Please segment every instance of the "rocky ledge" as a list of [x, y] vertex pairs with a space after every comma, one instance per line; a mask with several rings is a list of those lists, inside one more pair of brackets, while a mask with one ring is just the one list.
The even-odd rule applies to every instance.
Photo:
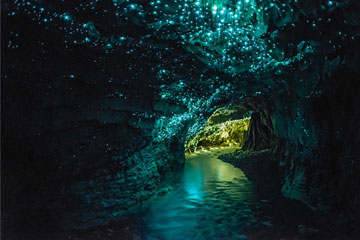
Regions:
[[281, 193], [281, 188], [284, 183], [281, 177], [283, 173], [279, 169], [277, 161], [274, 158], [271, 149], [256, 151], [248, 151], [238, 150], [232, 153], [229, 153], [218, 156], [219, 159], [243, 170], [247, 178], [255, 184], [265, 201], [269, 202], [268, 208], [264, 210], [269, 214], [274, 211], [279, 217], [272, 228], [251, 230], [247, 233], [248, 239], [270, 239], [266, 236], [276, 236], [276, 231], [283, 233], [293, 234], [293, 239], [357, 239], [357, 236], [360, 236], [360, 232], [353, 221], [341, 214], [331, 213], [325, 213], [311, 210], [302, 202], [283, 197]]

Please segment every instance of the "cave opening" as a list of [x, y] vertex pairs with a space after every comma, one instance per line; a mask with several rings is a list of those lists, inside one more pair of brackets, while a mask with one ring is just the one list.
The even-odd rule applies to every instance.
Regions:
[[270, 103], [265, 100], [258, 98], [254, 98], [245, 103], [222, 107], [215, 110], [206, 121], [203, 127], [202, 127], [185, 141], [185, 152], [190, 154], [200, 150], [209, 150], [215, 148], [233, 147], [237, 149], [256, 151], [267, 149], [270, 149], [274, 143], [274, 132], [272, 124]]
[[250, 121], [250, 117], [253, 111], [248, 111], [240, 108], [238, 107], [226, 107], [220, 108], [214, 111], [212, 115], [208, 118], [204, 126], [192, 137], [188, 139], [185, 143], [185, 152], [191, 153], [195, 152], [199, 150], [209, 150], [213, 148], [225, 147], [229, 147], [233, 146], [242, 147], [246, 138], [249, 127]]

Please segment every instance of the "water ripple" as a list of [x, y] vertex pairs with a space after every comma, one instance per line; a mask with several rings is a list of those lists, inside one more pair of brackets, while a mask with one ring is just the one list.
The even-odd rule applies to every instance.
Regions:
[[269, 219], [259, 219], [256, 210], [256, 203], [259, 204], [259, 199], [256, 193], [254, 185], [247, 179], [242, 171], [227, 163], [220, 161], [211, 151], [188, 156], [185, 166], [182, 173], [174, 184], [169, 183], [173, 190], [167, 194], [154, 200], [149, 208], [146, 212], [145, 221], [147, 231], [146, 235], [148, 239], [183, 239], [229, 239], [233, 238], [238, 239], [246, 239], [246, 235], [242, 234], [244, 228], [256, 223], [266, 221], [270, 225]]

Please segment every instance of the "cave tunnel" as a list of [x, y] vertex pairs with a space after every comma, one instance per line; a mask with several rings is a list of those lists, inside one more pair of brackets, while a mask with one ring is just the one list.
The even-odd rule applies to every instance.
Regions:
[[95, 0], [83, 1], [3, 0], [1, 7], [1, 240], [60, 240], [67, 239], [88, 240], [143, 239], [147, 240], [258, 239], [359, 239], [360, 229], [360, 93], [360, 2], [356, 0], [146, 0]]

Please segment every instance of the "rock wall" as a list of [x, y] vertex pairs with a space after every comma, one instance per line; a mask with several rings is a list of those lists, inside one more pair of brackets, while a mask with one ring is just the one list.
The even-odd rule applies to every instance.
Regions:
[[[20, 14], [16, 19], [7, 18], [7, 23], [2, 30], [3, 41], [15, 43], [11, 39], [17, 34], [17, 46], [2, 44], [3, 59], [2, 64], [2, 151], [2, 199], [2, 223], [5, 229], [16, 233], [22, 230], [16, 228], [31, 224], [36, 226], [49, 222], [56, 223], [67, 228], [82, 228], [106, 223], [121, 216], [131, 208], [156, 193], [156, 186], [162, 178], [173, 169], [182, 167], [184, 159], [185, 124], [169, 125], [172, 115], [184, 112], [187, 108], [184, 104], [171, 102], [158, 96], [159, 82], [149, 66], [144, 64], [134, 73], [129, 64], [139, 61], [145, 63], [151, 61], [143, 56], [141, 51], [150, 51], [159, 52], [151, 47], [143, 47], [136, 56], [124, 57], [120, 52], [127, 50], [132, 46], [123, 47], [112, 55], [99, 49], [82, 46], [71, 48], [65, 47], [67, 39], [59, 35], [56, 29], [46, 29]], [[4, 15], [11, 16], [11, 11], [4, 2]], [[158, 136], [164, 132], [173, 132], [164, 138]], [[160, 131], [159, 122], [166, 126]]]
[[351, 70], [340, 69], [331, 78], [335, 82], [333, 86], [328, 85], [321, 95], [311, 100], [301, 102], [297, 99], [291, 100], [288, 106], [278, 106], [276, 111], [272, 117], [276, 139], [276, 143], [273, 150], [279, 161], [279, 166], [283, 169], [284, 177], [282, 192], [287, 197], [302, 200], [314, 209], [334, 209], [339, 211], [345, 207], [352, 205], [351, 210], [345, 210], [355, 213], [358, 200], [358, 195], [355, 190], [358, 183], [357, 173], [359, 154], [357, 146], [359, 146], [358, 129], [358, 122], [353, 118], [358, 119], [359, 113], [355, 106], [359, 103], [359, 99], [354, 92], [359, 90], [359, 85], [352, 80], [359, 75], [354, 73], [348, 75]]
[[[170, 111], [182, 105], [165, 106], [158, 110], [151, 91], [144, 88], [133, 90], [126, 90], [121, 86], [117, 86], [117, 79], [110, 83], [101, 79], [105, 77], [98, 68], [91, 70], [91, 65], [87, 66], [88, 70], [72, 76], [66, 74], [69, 63], [59, 67], [57, 63], [53, 65], [46, 62], [35, 63], [30, 66], [25, 63], [30, 60], [22, 56], [24, 63], [17, 62], [16, 69], [7, 71], [2, 83], [4, 104], [2, 119], [3, 124], [2, 139], [6, 144], [2, 152], [3, 168], [7, 170], [2, 173], [4, 197], [3, 206], [5, 210], [2, 215], [5, 226], [10, 226], [38, 218], [44, 221], [49, 218], [69, 228], [87, 227], [108, 222], [123, 215], [125, 211], [153, 195], [157, 184], [171, 169], [180, 168], [184, 160], [184, 140], [186, 131], [174, 132], [175, 136], [168, 139], [152, 141], [158, 135], [154, 131], [157, 119], [164, 116], [166, 111]], [[122, 94], [132, 95], [141, 94], [141, 96], [124, 101]], [[45, 66], [47, 74], [41, 69]], [[21, 53], [15, 57], [21, 58]], [[67, 57], [60, 55], [59, 59]]]
[[[356, 107], [360, 101], [357, 93], [360, 85], [355, 79], [359, 79], [359, 72], [357, 68], [359, 48], [358, 31], [359, 19], [354, 13], [355, 9], [359, 9], [359, 3], [355, 1], [338, 2], [334, 1], [323, 2], [319, 1], [303, 1], [293, 4], [294, 11], [290, 14], [281, 13], [275, 14], [276, 8], [268, 8], [267, 21], [269, 28], [266, 38], [277, 43], [269, 46], [273, 49], [273, 53], [282, 52], [286, 58], [295, 52], [306, 57], [301, 61], [294, 59], [285, 63], [281, 55], [276, 56], [281, 62], [274, 69], [272, 78], [265, 74], [261, 75], [271, 90], [271, 94], [274, 104], [274, 111], [271, 116], [276, 141], [272, 149], [276, 157], [284, 177], [282, 192], [286, 197], [297, 199], [304, 202], [313, 209], [322, 210], [330, 209], [351, 215], [359, 214], [356, 206], [359, 202], [359, 194], [355, 191], [359, 178], [355, 177], [359, 164], [359, 152], [356, 146], [360, 146], [358, 126], [359, 112]], [[265, 0], [261, 4], [267, 4]], [[352, 222], [357, 218], [353, 217]]]

